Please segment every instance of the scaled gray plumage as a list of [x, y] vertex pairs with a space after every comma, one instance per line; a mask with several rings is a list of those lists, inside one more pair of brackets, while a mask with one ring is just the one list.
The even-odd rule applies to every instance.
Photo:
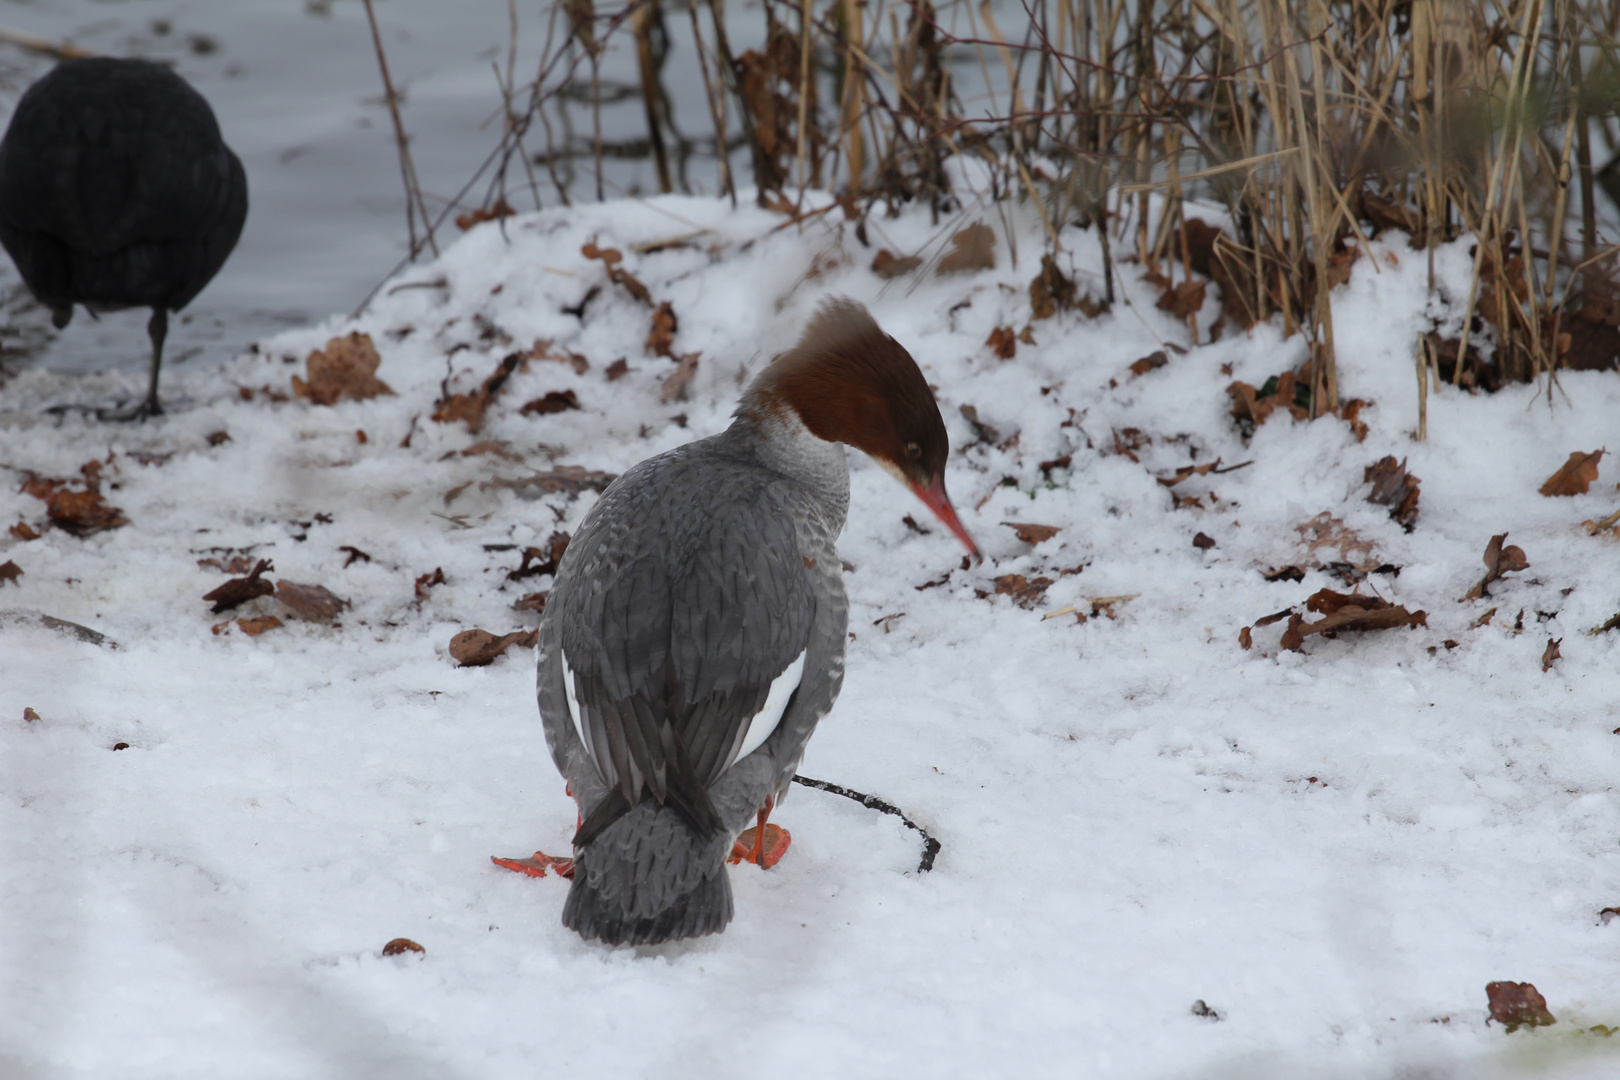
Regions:
[[[724, 861], [735, 838], [766, 800], [784, 793], [817, 721], [830, 709], [842, 683], [848, 607], [835, 543], [848, 509], [848, 475], [843, 446], [804, 437], [792, 417], [740, 418], [727, 431], [641, 462], [609, 487], [566, 550], [540, 626], [538, 697], [548, 745], [584, 813], [564, 923], [587, 938], [613, 943], [653, 942], [720, 931], [730, 920], [733, 906]], [[733, 763], [749, 719], [759, 710], [773, 681], [803, 652], [803, 675], [775, 731], [757, 750]], [[594, 761], [574, 729], [564, 679], [564, 657], [575, 676], [582, 726], [595, 751]]]

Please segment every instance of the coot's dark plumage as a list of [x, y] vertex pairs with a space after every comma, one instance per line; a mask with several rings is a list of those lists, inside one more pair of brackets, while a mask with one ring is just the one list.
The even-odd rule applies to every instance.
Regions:
[[66, 326], [77, 303], [92, 311], [150, 306], [151, 371], [148, 397], [130, 416], [161, 412], [157, 391], [168, 313], [185, 307], [218, 272], [237, 242], [247, 212], [247, 184], [241, 162], [224, 143], [209, 103], [179, 76], [157, 63], [127, 59], [67, 59], [28, 89], [17, 105], [0, 148], [0, 239], [35, 298], [52, 309], [55, 326]]

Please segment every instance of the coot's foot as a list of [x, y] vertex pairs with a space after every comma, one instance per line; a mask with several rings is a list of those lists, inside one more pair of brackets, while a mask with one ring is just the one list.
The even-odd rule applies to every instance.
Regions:
[[131, 406], [124, 406], [113, 408], [103, 408], [95, 410], [98, 420], [116, 422], [143, 421], [150, 417], [163, 415], [164, 410], [160, 402], [155, 397], [149, 397]]

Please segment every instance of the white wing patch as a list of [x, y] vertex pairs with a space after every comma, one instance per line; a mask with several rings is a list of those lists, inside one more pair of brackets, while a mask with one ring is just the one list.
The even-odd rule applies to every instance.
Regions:
[[732, 764], [756, 750], [774, 731], [780, 722], [790, 698], [801, 682], [807, 652], [802, 650], [798, 657], [779, 675], [773, 680], [763, 707], [751, 720], [744, 740]]
[[573, 725], [590, 758], [594, 761], [595, 755], [590, 743], [585, 737], [575, 683], [575, 676], [568, 662], [564, 651], [558, 650], [561, 656], [566, 699]]
[[[765, 703], [750, 721], [745, 737], [732, 764], [750, 754], [766, 741], [779, 725], [791, 697], [801, 683], [807, 651], [802, 651], [797, 658], [772, 681]], [[584, 732], [580, 706], [578, 701], [575, 675], [564, 652], [560, 650], [566, 699], [572, 723], [590, 758], [595, 761], [594, 751]]]

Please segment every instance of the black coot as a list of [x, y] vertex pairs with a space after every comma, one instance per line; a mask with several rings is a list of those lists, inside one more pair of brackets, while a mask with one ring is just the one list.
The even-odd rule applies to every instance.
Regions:
[[0, 147], [0, 239], [35, 298], [52, 309], [54, 326], [66, 327], [76, 303], [94, 311], [150, 306], [151, 371], [147, 399], [116, 418], [137, 418], [162, 412], [157, 392], [168, 313], [184, 308], [218, 272], [237, 242], [247, 212], [247, 184], [241, 162], [222, 140], [214, 114], [205, 99], [179, 76], [157, 63], [132, 59], [92, 58], [63, 61], [22, 95]]

